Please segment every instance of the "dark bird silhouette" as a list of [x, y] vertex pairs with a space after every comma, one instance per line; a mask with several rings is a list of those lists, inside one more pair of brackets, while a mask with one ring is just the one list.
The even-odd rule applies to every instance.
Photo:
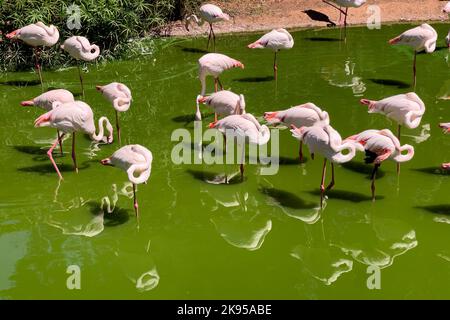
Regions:
[[315, 21], [325, 22], [328, 23], [328, 26], [337, 26], [335, 25], [337, 24], [330, 20], [330, 19], [327, 15], [322, 13], [318, 11], [312, 10], [304, 10], [303, 12], [308, 15], [309, 18]]

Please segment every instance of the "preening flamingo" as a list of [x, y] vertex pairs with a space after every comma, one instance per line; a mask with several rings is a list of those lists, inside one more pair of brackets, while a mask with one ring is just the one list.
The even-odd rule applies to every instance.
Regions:
[[416, 85], [416, 67], [417, 53], [424, 51], [427, 53], [431, 53], [435, 51], [437, 39], [438, 35], [434, 28], [429, 25], [425, 23], [420, 26], [410, 29], [406, 31], [400, 35], [390, 40], [388, 44], [395, 45], [406, 45], [412, 47], [414, 51], [413, 70], [413, 86], [415, 91]]
[[[373, 202], [375, 199], [375, 181], [377, 172], [382, 162], [388, 159], [398, 163], [409, 161], [414, 157], [414, 148], [411, 146], [406, 144], [401, 146], [397, 137], [388, 129], [382, 130], [368, 130], [348, 138], [343, 142], [354, 142], [357, 149], [358, 150], [366, 153], [365, 163], [374, 163], [374, 167], [371, 178], [372, 180], [371, 189]], [[403, 154], [406, 150], [407, 154]]]
[[202, 87], [201, 94], [203, 97], [206, 93], [206, 77], [210, 76], [214, 77], [215, 88], [215, 92], [219, 91], [218, 90], [218, 85], [220, 85], [222, 91], [223, 87], [218, 77], [226, 70], [233, 68], [239, 68], [244, 69], [244, 64], [239, 61], [222, 54], [213, 53], [209, 53], [201, 57], [198, 62], [199, 64], [199, 77]]
[[130, 89], [125, 85], [121, 83], [114, 82], [104, 86], [97, 85], [96, 89], [101, 92], [106, 99], [111, 102], [115, 110], [116, 118], [116, 125], [119, 143], [121, 145], [121, 134], [119, 122], [119, 118], [118, 113], [127, 111], [130, 107], [132, 101], [132, 97]]
[[92, 61], [98, 57], [100, 53], [100, 48], [96, 45], [93, 44], [91, 45], [88, 39], [82, 36], [73, 36], [67, 39], [66, 39], [61, 48], [69, 54], [73, 58], [77, 61], [77, 65], [82, 92], [83, 98], [85, 97], [83, 81], [79, 60], [82, 60], [87, 62]]
[[[252, 114], [246, 113], [241, 115], [231, 115], [210, 124], [208, 128], [214, 128], [223, 134], [225, 141], [225, 153], [227, 144], [225, 140], [232, 138], [240, 142], [242, 138], [242, 142], [259, 145], [265, 145], [270, 139], [270, 131], [268, 127], [260, 124]], [[243, 150], [240, 168], [241, 180], [244, 180], [244, 163], [245, 161], [244, 156], [245, 152]], [[227, 184], [227, 176], [225, 181]], [[245, 147], [244, 143], [243, 147]]]
[[[318, 107], [312, 103], [306, 103], [301, 105], [292, 107], [288, 109], [279, 111], [271, 112], [265, 112], [264, 117], [269, 124], [282, 123], [289, 127], [293, 125], [298, 128], [302, 127], [319, 126], [326, 126], [330, 124], [329, 114]], [[300, 161], [303, 161], [303, 152], [302, 150], [303, 142], [304, 141], [300, 140], [299, 155]]]
[[139, 216], [138, 203], [136, 195], [136, 185], [146, 183], [150, 176], [151, 172], [153, 157], [151, 151], [141, 145], [135, 144], [137, 145], [127, 145], [114, 152], [113, 155], [108, 158], [101, 160], [102, 165], [108, 165], [117, 167], [127, 172], [128, 178], [133, 185], [134, 208], [137, 219]]
[[212, 36], [213, 40], [213, 49], [215, 52], [216, 42], [216, 37], [213, 28], [213, 23], [224, 21], [229, 21], [230, 19], [229, 15], [223, 12], [222, 9], [215, 5], [211, 4], [205, 4], [200, 7], [199, 11], [200, 15], [200, 19], [194, 14], [186, 18], [185, 28], [189, 31], [189, 27], [192, 22], [195, 22], [198, 26], [202, 26], [206, 21], [209, 25], [209, 33], [207, 47], [208, 51], [210, 41]]
[[[323, 202], [325, 191], [333, 188], [335, 184], [334, 164], [346, 163], [353, 159], [356, 153], [355, 145], [353, 143], [343, 142], [341, 136], [335, 129], [328, 125], [326, 126], [317, 126], [297, 128], [295, 125], [291, 125], [291, 131], [294, 138], [303, 141], [308, 147], [311, 154], [320, 153], [324, 158], [324, 159], [320, 189], [321, 193], [321, 207], [323, 207]], [[327, 160], [331, 161], [332, 180], [325, 190], [325, 185], [326, 168]], [[348, 151], [348, 154], [343, 154], [344, 149]]]
[[280, 50], [284, 49], [285, 50], [293, 48], [294, 44], [294, 40], [291, 34], [287, 30], [283, 29], [276, 29], [264, 35], [258, 40], [252, 44], [248, 45], [248, 48], [253, 49], [261, 49], [265, 48], [270, 49], [274, 51], [274, 62], [273, 66], [274, 70], [274, 77], [277, 81], [278, 67], [277, 58], [277, 54]]
[[[445, 134], [450, 134], [450, 123], [442, 123], [438, 126], [443, 129]], [[450, 170], [450, 163], [443, 163], [442, 166], [442, 168], [446, 170]]]
[[[337, 9], [340, 13], [340, 15], [343, 14], [344, 16], [344, 25], [345, 31], [346, 29], [347, 23], [348, 11], [350, 7], [356, 8], [360, 7], [367, 2], [365, 1], [367, 0], [321, 0], [325, 3]], [[342, 7], [344, 7], [345, 11], [342, 10]], [[345, 32], [346, 35], [346, 31]]]
[[[73, 94], [69, 91], [64, 89], [54, 89], [56, 90], [51, 90], [44, 93], [36, 97], [31, 100], [21, 102], [21, 106], [36, 106], [48, 111], [52, 110], [54, 107], [54, 105], [65, 104], [63, 103], [75, 102]], [[59, 140], [60, 150], [61, 155], [63, 155], [62, 140], [61, 140], [59, 131], [57, 128], [57, 135]], [[57, 101], [59, 104], [53, 104]]]
[[43, 86], [43, 82], [41, 70], [41, 66], [39, 61], [39, 57], [40, 51], [37, 47], [50, 47], [54, 45], [58, 42], [59, 38], [59, 32], [57, 28], [53, 25], [47, 26], [41, 22], [36, 22], [38, 23], [28, 25], [12, 32], [6, 35], [6, 38], [11, 39], [17, 39], [21, 40], [28, 45], [32, 46], [33, 48], [35, 59], [35, 66], [38, 72], [39, 77], [42, 91], [44, 91]]
[[208, 96], [198, 96], [197, 99], [196, 113], [195, 117], [197, 121], [201, 121], [201, 114], [199, 104], [201, 103], [206, 105], [213, 109], [215, 113], [215, 121], [217, 121], [217, 115], [226, 116], [236, 114], [241, 114], [245, 113], [245, 99], [244, 95], [238, 95], [230, 91], [223, 90], [212, 94]]
[[[78, 172], [75, 150], [75, 133], [80, 132], [88, 134], [92, 140], [99, 142], [113, 143], [113, 129], [109, 121], [106, 117], [101, 117], [98, 122], [99, 130], [98, 134], [95, 133], [96, 130], [94, 122], [94, 118], [92, 110], [89, 105], [81, 101], [76, 101], [62, 104], [58, 102], [54, 103], [54, 109], [42, 115], [35, 120], [35, 127], [52, 127], [57, 129], [62, 132], [61, 138], [68, 133], [72, 133], [72, 158], [74, 165], [75, 171]], [[47, 153], [60, 179], [62, 179], [62, 176], [52, 156], [52, 153], [58, 142], [57, 138]], [[106, 123], [106, 128], [109, 134], [108, 137], [104, 136], [104, 123]]]

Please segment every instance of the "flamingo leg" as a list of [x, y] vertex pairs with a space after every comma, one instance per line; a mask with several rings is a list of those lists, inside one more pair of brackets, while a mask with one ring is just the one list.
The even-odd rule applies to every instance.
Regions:
[[274, 78], [276, 82], [277, 80], [278, 71], [277, 58], [277, 52], [275, 52], [274, 59], [274, 66], [273, 64], [274, 71]]
[[334, 187], [335, 183], [335, 170], [334, 163], [331, 163], [332, 178], [330, 183], [327, 187], [326, 190], [330, 190]]
[[375, 164], [373, 170], [371, 179], [372, 179], [371, 187], [372, 195], [372, 201], [374, 201], [376, 200], [375, 193], [376, 188], [375, 187], [376, 175], [378, 170], [380, 166], [380, 164]]
[[212, 34], [212, 28], [210, 23], [209, 35], [208, 37], [207, 48], [205, 49], [209, 50], [209, 45], [211, 40]]
[[245, 180], [244, 179], [244, 164], [242, 164], [244, 163], [240, 164], [240, 169], [241, 181]]
[[57, 128], [57, 133], [58, 141], [60, 148], [60, 153], [62, 157], [64, 153], [63, 154], [62, 139], [62, 138], [60, 133], [58, 129]]
[[214, 31], [213, 26], [214, 25], [210, 24], [211, 31], [213, 38], [213, 51], [216, 52], [216, 36]]
[[74, 131], [72, 134], [72, 158], [74, 166], [76, 173], [78, 173], [78, 168], [76, 159], [75, 144], [75, 138], [76, 134]]
[[300, 141], [299, 152], [299, 160], [301, 164], [303, 161], [303, 141]]
[[[63, 178], [53, 158], [52, 153], [55, 148], [58, 144], [58, 140], [57, 138], [51, 147], [48, 151], [47, 154], [51, 161], [60, 179], [64, 179]], [[61, 140], [64, 135], [65, 135], [64, 132], [61, 136]]]
[[121, 144], [121, 134], [119, 122], [119, 117], [117, 109], [116, 111], [116, 125], [118, 137], [119, 143], [120, 146]]
[[245, 144], [243, 144], [242, 149], [241, 161], [240, 168], [241, 181], [244, 181], [244, 170], [245, 154]]
[[136, 184], [133, 184], [133, 198], [135, 214], [136, 218], [139, 220], [139, 212], [138, 207], [139, 209], [136, 193]]
[[322, 172], [322, 176], [320, 188], [321, 196], [321, 208], [323, 208], [323, 203], [325, 190], [324, 183], [325, 183], [326, 169], [327, 159], [325, 158], [324, 160]]
[[414, 51], [413, 69], [413, 83], [414, 93], [416, 90], [416, 65], [417, 55], [417, 51]]
[[339, 7], [338, 7], [335, 5], [325, 0], [323, 0], [321, 1], [333, 7], [339, 11], [343, 14], [345, 14], [345, 12]]
[[225, 167], [225, 184], [228, 184], [228, 179], [226, 167], [226, 160], [227, 148], [226, 135], [222, 136], [224, 137], [224, 148], [225, 154], [224, 152], [225, 159], [224, 163]]
[[214, 121], [217, 122], [218, 121], [218, 117], [217, 113], [214, 113]]
[[41, 91], [44, 92], [43, 81], [41, 70], [41, 66], [39, 62], [39, 59], [40, 53], [38, 48], [34, 48], [35, 64], [36, 70], [37, 70], [40, 81], [41, 87]]
[[77, 59], [77, 65], [79, 76], [79, 78], [81, 86], [83, 100], [85, 100], [85, 94], [83, 80], [82, 74], [80, 66], [80, 63]]
[[[397, 137], [400, 143], [401, 139], [401, 125], [398, 125]], [[397, 174], [400, 174], [400, 163], [397, 163]]]
[[215, 92], [218, 92], [218, 78], [215, 78], [214, 80]]
[[348, 9], [347, 7], [344, 15], [344, 40], [346, 43], [347, 37], [347, 21], [348, 13]]
[[217, 78], [218, 84], [221, 90], [224, 90], [223, 86], [220, 80], [220, 78]]

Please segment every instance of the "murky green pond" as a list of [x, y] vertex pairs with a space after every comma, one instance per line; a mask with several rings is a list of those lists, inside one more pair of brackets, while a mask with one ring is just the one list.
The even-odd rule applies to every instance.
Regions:
[[[338, 167], [336, 190], [329, 193], [325, 209], [319, 210], [318, 188], [320, 180], [321, 158], [298, 164], [298, 144], [287, 130], [280, 131], [281, 166], [276, 176], [260, 176], [258, 165], [248, 165], [245, 182], [219, 186], [207, 182], [224, 171], [224, 165], [174, 165], [171, 160], [171, 133], [179, 127], [193, 131], [194, 100], [200, 89], [197, 77], [197, 62], [206, 39], [165, 40], [154, 53], [139, 59], [90, 67], [85, 77], [87, 102], [93, 107], [96, 116], [105, 115], [114, 120], [114, 110], [95, 89], [95, 85], [117, 81], [126, 83], [133, 92], [134, 104], [121, 118], [124, 142], [146, 145], [154, 154], [152, 177], [147, 185], [138, 186], [141, 216], [139, 229], [134, 215], [129, 185], [123, 171], [99, 165], [98, 161], [114, 152], [119, 145], [94, 145], [88, 139], [78, 138], [79, 175], [73, 172], [69, 150], [70, 140], [66, 141], [66, 154], [56, 159], [66, 180], [59, 182], [45, 153], [55, 135], [54, 129], [33, 129], [33, 121], [42, 111], [20, 107], [19, 102], [40, 94], [35, 73], [1, 74], [0, 161], [0, 298], [135, 298], [139, 299], [252, 298], [322, 299], [327, 298], [450, 298], [450, 222], [449, 175], [439, 169], [441, 162], [450, 161], [450, 140], [436, 125], [442, 121], [450, 121], [450, 102], [439, 98], [450, 94], [449, 52], [443, 45], [449, 26], [435, 25], [440, 37], [437, 51], [432, 55], [418, 55], [418, 93], [428, 106], [421, 127], [415, 130], [403, 130], [402, 142], [415, 145], [416, 157], [403, 166], [399, 178], [393, 162], [383, 164], [377, 183], [379, 199], [373, 204], [370, 197], [370, 166], [363, 165], [363, 155], [359, 154], [351, 163]], [[408, 48], [387, 46], [387, 40], [407, 29], [410, 25], [397, 25], [373, 31], [362, 28], [350, 28], [347, 43], [335, 41], [340, 36], [337, 29], [295, 32], [295, 49], [279, 54], [279, 83], [272, 82], [272, 53], [245, 49], [258, 35], [219, 37], [218, 50], [244, 62], [247, 69], [230, 71], [221, 78], [225, 87], [246, 95], [247, 110], [260, 117], [265, 112], [311, 101], [330, 112], [333, 126], [345, 137], [368, 128], [396, 128], [382, 115], [370, 115], [358, 102], [362, 96], [375, 99], [411, 91], [413, 53]], [[80, 93], [76, 68], [49, 73], [44, 67], [44, 80], [48, 87], [65, 88]], [[81, 290], [67, 290], [67, 267], [78, 265], [81, 271]], [[381, 290], [368, 290], [367, 281], [372, 274], [370, 265], [381, 268]], [[213, 118], [208, 115], [203, 122], [204, 128]], [[226, 169], [231, 174], [237, 167], [230, 164]]]

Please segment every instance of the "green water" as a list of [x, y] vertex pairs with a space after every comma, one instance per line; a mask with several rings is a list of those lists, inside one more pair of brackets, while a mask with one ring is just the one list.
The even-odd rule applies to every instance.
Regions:
[[[320, 211], [318, 191], [322, 159], [310, 160], [308, 152], [306, 164], [297, 164], [298, 143], [286, 129], [280, 132], [281, 165], [277, 176], [261, 176], [257, 165], [247, 165], [245, 182], [214, 186], [207, 180], [226, 171], [222, 165], [174, 165], [171, 160], [171, 132], [183, 127], [193, 132], [194, 100], [200, 89], [197, 74], [197, 61], [206, 43], [205, 39], [164, 40], [154, 53], [136, 60], [89, 66], [89, 73], [85, 74], [86, 100], [92, 107], [97, 118], [103, 114], [114, 120], [114, 111], [93, 86], [116, 81], [126, 83], [133, 92], [134, 103], [129, 111], [121, 115], [124, 143], [137, 143], [147, 146], [154, 154], [152, 174], [148, 184], [138, 187], [141, 215], [138, 229], [126, 174], [118, 169], [102, 166], [97, 162], [117, 149], [119, 144], [95, 146], [88, 139], [78, 138], [79, 175], [73, 172], [69, 150], [71, 140], [66, 140], [66, 155], [56, 158], [65, 179], [60, 184], [45, 153], [55, 134], [53, 128], [34, 129], [33, 122], [41, 110], [21, 108], [18, 102], [39, 95], [41, 87], [33, 82], [37, 76], [31, 72], [0, 75], [1, 114], [0, 121], [1, 190], [0, 195], [0, 298], [135, 298], [139, 299], [252, 298], [322, 299], [333, 298], [450, 298], [450, 201], [448, 195], [448, 175], [439, 169], [441, 162], [450, 161], [450, 139], [436, 126], [439, 122], [450, 121], [449, 102], [438, 98], [450, 94], [448, 50], [443, 48], [447, 25], [435, 25], [440, 37], [437, 51], [430, 55], [419, 55], [417, 92], [428, 107], [421, 126], [414, 130], [403, 129], [402, 142], [415, 145], [416, 155], [412, 161], [403, 165], [399, 178], [393, 162], [383, 164], [377, 184], [379, 198], [374, 204], [370, 199], [370, 166], [363, 165], [363, 155], [359, 154], [352, 163], [336, 168], [336, 190], [329, 193], [325, 209]], [[358, 102], [362, 96], [374, 99], [411, 91], [413, 53], [408, 48], [387, 46], [387, 40], [407, 29], [410, 25], [397, 25], [373, 31], [362, 28], [350, 28], [347, 43], [332, 40], [340, 37], [337, 29], [294, 32], [295, 49], [280, 54], [278, 84], [268, 78], [272, 73], [272, 52], [247, 50], [245, 46], [260, 35], [222, 36], [217, 40], [220, 51], [244, 62], [246, 70], [233, 70], [223, 75], [224, 86], [246, 96], [248, 110], [259, 117], [265, 112], [311, 101], [329, 111], [333, 126], [345, 137], [368, 128], [395, 128], [395, 124], [380, 115], [370, 115]], [[66, 88], [76, 93], [80, 91], [75, 67], [51, 73], [44, 68], [45, 86]], [[68, 290], [66, 268], [77, 264], [81, 270], [81, 290]], [[367, 268], [372, 265], [381, 267], [381, 290], [368, 290], [367, 285]], [[113, 213], [102, 212], [101, 205], [107, 199], [115, 208]], [[231, 174], [237, 167], [229, 164], [225, 169]], [[202, 121], [204, 128], [213, 119], [209, 116]]]

